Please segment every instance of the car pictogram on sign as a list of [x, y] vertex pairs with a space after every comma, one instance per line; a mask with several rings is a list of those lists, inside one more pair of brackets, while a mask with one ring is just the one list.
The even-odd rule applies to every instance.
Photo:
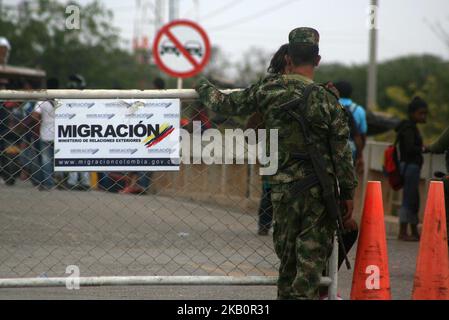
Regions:
[[[203, 49], [200, 43], [196, 41], [188, 41], [184, 46], [185, 50], [192, 56], [198, 56], [200, 59], [203, 55]], [[161, 46], [160, 51], [160, 55], [169, 54], [174, 54], [179, 57], [181, 53], [175, 45], [169, 41], [164, 41], [164, 42]]]
[[188, 53], [189, 52], [193, 57], [195, 55], [201, 58], [203, 55], [203, 49], [200, 43], [196, 41], [188, 41], [184, 46], [184, 47]]
[[174, 54], [177, 56], [181, 55], [180, 54], [180, 51], [178, 50], [174, 44], [169, 41], [164, 41], [162, 45], [161, 46], [160, 55], [169, 54]]

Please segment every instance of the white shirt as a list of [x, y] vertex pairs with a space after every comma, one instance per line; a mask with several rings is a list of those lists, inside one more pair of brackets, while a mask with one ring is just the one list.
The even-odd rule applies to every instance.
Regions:
[[40, 101], [36, 103], [35, 111], [41, 115], [40, 132], [40, 138], [44, 141], [54, 141], [55, 111], [54, 107], [51, 101]]

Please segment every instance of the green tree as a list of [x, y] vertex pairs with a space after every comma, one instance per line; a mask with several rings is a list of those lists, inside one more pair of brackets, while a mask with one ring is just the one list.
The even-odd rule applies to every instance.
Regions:
[[419, 96], [425, 100], [429, 106], [429, 114], [427, 123], [421, 126], [421, 130], [426, 143], [429, 143], [439, 136], [444, 129], [449, 126], [449, 97], [447, 90], [449, 83], [449, 79], [443, 80], [436, 75], [432, 75], [427, 78], [424, 84], [420, 87], [410, 88], [408, 89], [395, 86], [388, 87], [386, 91], [387, 96], [395, 103], [387, 109], [388, 113], [399, 116], [402, 118], [407, 118], [407, 106], [408, 104], [414, 96]]
[[235, 68], [237, 73], [236, 78], [237, 83], [242, 86], [246, 86], [257, 80], [265, 75], [271, 58], [271, 55], [264, 50], [256, 47], [253, 47], [246, 51], [243, 55], [241, 60], [237, 64], [236, 62]]
[[[12, 47], [9, 64], [32, 67], [38, 67], [44, 69], [49, 77], [56, 77], [64, 84], [70, 74], [77, 73], [84, 75], [90, 88], [111, 88], [115, 87], [128, 88], [149, 88], [152, 79], [158, 72], [156, 68], [152, 66], [139, 64], [133, 54], [122, 49], [117, 29], [112, 25], [113, 16], [111, 11], [106, 9], [103, 4], [96, 0], [83, 6], [72, 1], [65, 3], [61, 3], [54, 0], [39, 0], [36, 7], [22, 15], [12, 11], [5, 11], [0, 20], [0, 28], [2, 35], [9, 39]], [[81, 25], [79, 30], [66, 28], [66, 20], [69, 15], [65, 13], [66, 7], [71, 4], [80, 7]]]
[[[422, 55], [420, 56], [409, 56], [397, 58], [380, 63], [378, 67], [378, 105], [375, 111], [382, 111], [391, 115], [406, 118], [407, 105], [414, 96], [420, 96], [429, 103], [429, 116], [428, 123], [421, 128], [426, 141], [430, 141], [442, 132], [445, 127], [449, 126], [449, 78], [449, 62], [433, 55]], [[351, 82], [354, 88], [353, 99], [364, 106], [366, 98], [366, 65], [359, 65], [347, 66], [339, 64], [322, 65], [317, 72], [317, 81], [324, 82], [344, 79]], [[391, 141], [394, 139], [394, 132], [376, 137], [376, 139]]]

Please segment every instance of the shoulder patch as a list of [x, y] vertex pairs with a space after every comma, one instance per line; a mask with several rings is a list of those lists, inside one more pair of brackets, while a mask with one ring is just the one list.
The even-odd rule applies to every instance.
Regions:
[[330, 94], [332, 96], [338, 101], [339, 99], [339, 95], [338, 91], [335, 90], [338, 90], [334, 87], [328, 87], [325, 85], [320, 85], [320, 87], [324, 88], [326, 92]]

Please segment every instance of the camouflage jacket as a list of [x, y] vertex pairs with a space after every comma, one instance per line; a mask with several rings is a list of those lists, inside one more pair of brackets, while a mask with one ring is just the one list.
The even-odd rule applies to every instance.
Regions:
[[[305, 147], [299, 124], [287, 113], [281, 110], [278, 106], [295, 98], [301, 97], [306, 86], [314, 81], [300, 75], [290, 75], [268, 76], [243, 91], [224, 94], [206, 80], [200, 80], [196, 87], [201, 102], [207, 107], [214, 111], [223, 115], [248, 115], [254, 112], [260, 112], [263, 116], [266, 129], [278, 129], [278, 135], [279, 169], [276, 174], [270, 177], [270, 184], [276, 184], [287, 183], [301, 179], [314, 172], [311, 163], [292, 159], [291, 153], [305, 152]], [[340, 189], [340, 195], [342, 199], [352, 199], [357, 182], [354, 172], [351, 149], [348, 142], [349, 132], [347, 115], [336, 96], [323, 87], [318, 85], [309, 97], [306, 112], [303, 116], [309, 123], [311, 139], [316, 142], [316, 147], [325, 160], [328, 173], [337, 177]]]

